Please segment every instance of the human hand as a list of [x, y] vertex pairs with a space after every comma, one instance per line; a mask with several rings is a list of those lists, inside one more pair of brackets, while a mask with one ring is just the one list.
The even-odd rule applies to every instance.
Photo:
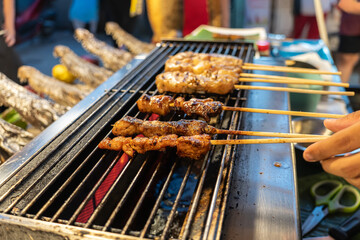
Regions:
[[5, 32], [4, 37], [5, 37], [5, 41], [7, 45], [8, 46], [10, 47], [14, 45], [16, 41], [16, 33], [15, 28], [11, 27], [6, 27], [6, 24], [4, 28]]
[[311, 145], [304, 151], [303, 156], [306, 161], [313, 162], [319, 161], [326, 172], [342, 177], [351, 184], [359, 188], [360, 188], [360, 153], [338, 157], [333, 157], [336, 155], [350, 152], [356, 149], [360, 148], [360, 111], [352, 113], [341, 119], [328, 119], [324, 121], [324, 125], [331, 131], [335, 132], [332, 136], [327, 139], [317, 142]]

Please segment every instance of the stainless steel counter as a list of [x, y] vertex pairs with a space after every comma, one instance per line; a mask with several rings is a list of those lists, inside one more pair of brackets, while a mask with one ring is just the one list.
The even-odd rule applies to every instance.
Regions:
[[[301, 239], [300, 222], [300, 217], [297, 193], [294, 151], [292, 144], [252, 144], [250, 145], [243, 145], [240, 150], [240, 156], [235, 161], [233, 173], [231, 190], [224, 224], [223, 239], [231, 240], [240, 239]], [[251, 131], [290, 132], [290, 117], [282, 115], [263, 114], [257, 113], [244, 113], [245, 125], [245, 130]], [[275, 92], [259, 90], [253, 90], [248, 93], [247, 107], [268, 109], [289, 110], [289, 94], [285, 92]], [[266, 85], [263, 83], [255, 83], [254, 85]], [[271, 64], [271, 62], [266, 62], [266, 64]]]

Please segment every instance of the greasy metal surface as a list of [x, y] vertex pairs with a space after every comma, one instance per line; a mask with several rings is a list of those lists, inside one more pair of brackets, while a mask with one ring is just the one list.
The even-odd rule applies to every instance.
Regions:
[[[231, 187], [222, 236], [222, 239], [230, 240], [241, 239], [301, 239], [300, 231], [299, 212], [297, 198], [296, 180], [295, 171], [295, 164], [291, 144], [264, 144], [260, 145], [253, 144], [240, 146], [240, 154], [236, 160], [234, 166]], [[288, 116], [253, 113], [244, 113], [244, 130], [255, 131], [289, 132], [290, 128]], [[288, 110], [288, 93], [253, 90], [248, 93], [247, 107], [271, 109]], [[265, 85], [262, 82], [255, 85]]]

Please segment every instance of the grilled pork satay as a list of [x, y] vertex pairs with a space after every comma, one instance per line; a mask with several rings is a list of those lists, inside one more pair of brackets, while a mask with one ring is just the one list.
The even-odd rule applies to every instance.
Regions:
[[34, 136], [29, 132], [26, 131], [19, 127], [9, 123], [0, 118], [0, 155], [1, 155], [6, 159], [14, 154], [23, 148], [26, 144], [32, 140]]
[[48, 95], [51, 99], [60, 104], [66, 106], [73, 106], [83, 99], [87, 94], [82, 91], [76, 87], [72, 85], [65, 83], [43, 74], [36, 69], [30, 66], [21, 66], [18, 70], [18, 76], [21, 81], [28, 82], [29, 84], [36, 92], [41, 93]]
[[227, 75], [217, 74], [217, 71], [207, 75], [200, 74], [196, 74], [189, 72], [182, 72], [176, 71], [174, 72], [168, 72], [162, 73], [156, 76], [156, 84], [157, 88], [160, 93], [166, 92], [183, 93], [193, 94], [194, 93], [213, 93], [222, 95], [227, 94], [233, 90], [235, 82], [233, 76]]
[[182, 52], [170, 57], [165, 64], [165, 72], [171, 71], [190, 72], [198, 74], [217, 72], [217, 74], [221, 74], [234, 76], [237, 80], [241, 71], [242, 64], [242, 60], [234, 57], [222, 55], [214, 54], [199, 53], [189, 52]]
[[174, 100], [171, 96], [163, 95], [150, 96], [145, 94], [146, 95], [141, 96], [137, 102], [137, 105], [140, 112], [149, 113], [155, 113], [164, 116], [170, 113], [172, 109], [174, 108], [170, 106], [170, 104], [174, 104]]
[[154, 96], [144, 95], [136, 102], [140, 112], [151, 113], [155, 113], [164, 116], [168, 114], [173, 110], [180, 110], [190, 116], [198, 115], [204, 118], [208, 122], [211, 117], [219, 115], [221, 113], [223, 104], [210, 98], [204, 99], [200, 99], [192, 98], [188, 101], [181, 97], [179, 97], [174, 100], [171, 96], [163, 95], [156, 95]]
[[75, 30], [75, 37], [82, 45], [87, 51], [99, 57], [102, 61], [105, 67], [112, 70], [112, 71], [116, 71], [120, 69], [132, 60], [133, 56], [129, 52], [113, 47], [98, 39], [94, 37], [94, 35], [85, 29], [79, 28]]
[[95, 65], [89, 62], [75, 54], [71, 49], [65, 46], [59, 45], [54, 48], [53, 53], [54, 57], [60, 58], [61, 63], [66, 66], [69, 71], [81, 81], [90, 86], [95, 88], [109, 78], [113, 73], [113, 72], [109, 70]]
[[132, 157], [133, 157], [135, 151], [142, 154], [148, 151], [164, 151], [168, 147], [177, 147], [177, 155], [181, 157], [186, 157], [194, 159], [200, 159], [205, 156], [207, 152], [211, 150], [211, 137], [205, 134], [192, 136], [185, 136], [179, 137], [174, 134], [163, 136], [156, 136], [148, 138], [144, 137], [137, 137], [133, 138], [127, 137], [116, 137], [112, 139], [108, 138], [101, 141], [98, 146], [101, 149], [106, 149], [118, 151], [123, 150], [127, 154]]
[[4, 74], [0, 73], [0, 105], [3, 105], [14, 108], [25, 120], [36, 128], [40, 129], [40, 130], [44, 129], [66, 112], [69, 108], [56, 103], [53, 103], [45, 99], [40, 98], [39, 96], [35, 94], [30, 92], [26, 89], [7, 78]]
[[132, 136], [138, 134], [142, 134], [147, 137], [168, 135], [171, 134], [175, 134], [183, 136], [188, 136], [204, 134], [208, 134], [212, 135], [217, 133], [219, 130], [209, 125], [205, 121], [197, 120], [184, 120], [164, 122], [160, 121], [144, 121], [130, 116], [126, 116], [115, 123], [113, 127], [112, 132], [115, 136]]
[[128, 33], [117, 24], [118, 23], [112, 22], [107, 22], [105, 26], [105, 30], [108, 35], [111, 35], [116, 42], [119, 47], [123, 45], [125, 45], [130, 51], [131, 52], [136, 55], [144, 53], [148, 53], [156, 47], [152, 44], [146, 43], [139, 40]]

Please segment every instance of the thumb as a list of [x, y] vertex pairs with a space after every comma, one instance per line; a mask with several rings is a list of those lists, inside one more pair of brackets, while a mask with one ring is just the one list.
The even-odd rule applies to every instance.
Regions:
[[351, 113], [342, 118], [336, 119], [326, 119], [324, 122], [325, 127], [333, 132], [336, 132], [346, 128], [360, 121], [360, 111], [356, 111], [356, 112]]

